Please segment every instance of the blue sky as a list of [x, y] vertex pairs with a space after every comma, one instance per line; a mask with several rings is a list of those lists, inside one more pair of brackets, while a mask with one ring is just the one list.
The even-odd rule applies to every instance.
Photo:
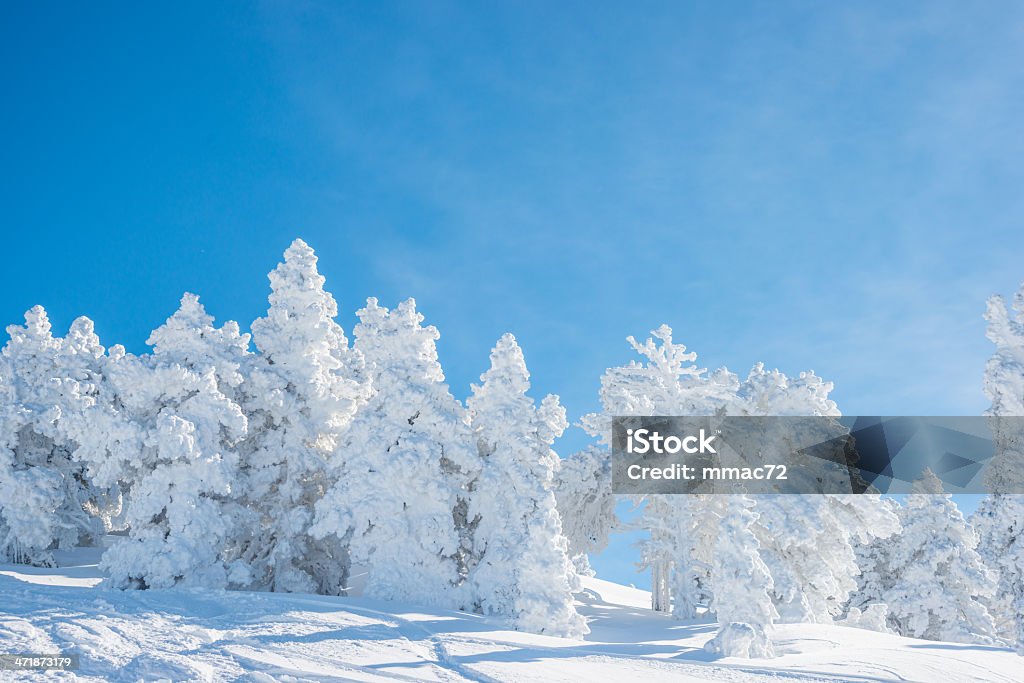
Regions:
[[[92, 316], [103, 341], [142, 351], [148, 332], [172, 312], [183, 290], [198, 292], [213, 315], [247, 323], [266, 310], [267, 274], [291, 239], [300, 235], [316, 248], [347, 330], [367, 295], [392, 303], [411, 295], [442, 334], [439, 350], [454, 392], [461, 397], [486, 366], [489, 348], [505, 330], [517, 334], [533, 373], [536, 393], [559, 392], [573, 419], [594, 408], [601, 371], [632, 359], [624, 339], [668, 322], [705, 364], [744, 372], [758, 359], [792, 374], [808, 367], [836, 383], [835, 397], [847, 414], [973, 414], [986, 407], [979, 383], [989, 348], [981, 315], [987, 295], [1012, 292], [1024, 275], [1024, 134], [1024, 10], [1019, 3], [643, 3], [278, 3], [177, 3], [174, 8], [86, 3], [8, 5], [0, 25], [3, 251], [0, 273], [0, 320], [13, 324], [34, 303], [45, 305], [60, 332], [79, 314]], [[562, 442], [569, 449], [586, 441], [576, 432]]]

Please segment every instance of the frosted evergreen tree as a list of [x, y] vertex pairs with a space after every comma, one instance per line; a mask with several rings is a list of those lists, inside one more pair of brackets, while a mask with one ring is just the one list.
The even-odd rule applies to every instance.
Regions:
[[[841, 611], [856, 583], [857, 568], [854, 547], [861, 539], [889, 535], [899, 527], [895, 517], [881, 503], [878, 495], [752, 496], [759, 513], [752, 528], [760, 543], [760, 552], [775, 579], [771, 595], [784, 620], [829, 622]], [[836, 404], [828, 398], [832, 385], [808, 371], [794, 378], [757, 364], [743, 381], [724, 368], [709, 374], [692, 363], [697, 356], [672, 341], [671, 330], [663, 325], [643, 344], [628, 340], [645, 362], [608, 370], [602, 380], [602, 414], [585, 417], [584, 424], [592, 434], [608, 439], [610, 415], [786, 415], [839, 416]], [[642, 546], [643, 565], [652, 568], [653, 608], [672, 612], [680, 618], [692, 618], [714, 593], [714, 579], [710, 566], [724, 500], [718, 495], [689, 494], [685, 496], [647, 495], [640, 524], [651, 536]], [[849, 472], [840, 472], [848, 484]]]
[[897, 633], [906, 636], [935, 640], [968, 643], [990, 643], [995, 635], [994, 623], [982, 601], [994, 591], [995, 583], [976, 550], [977, 538], [948, 494], [943, 493], [942, 484], [930, 470], [926, 470], [923, 478], [914, 484], [914, 490], [899, 513], [903, 531], [896, 539], [890, 541], [886, 564], [888, 584], [881, 597], [889, 609], [889, 620]]
[[473, 549], [477, 558], [469, 576], [474, 603], [481, 613], [505, 616], [516, 629], [564, 637], [578, 637], [590, 631], [575, 609], [572, 594], [582, 589], [567, 552], [568, 548], [556, 507], [554, 486], [560, 458], [550, 449], [553, 442], [566, 428], [565, 412], [554, 395], [547, 396], [537, 408], [527, 394], [530, 382], [522, 351], [511, 334], [505, 334], [490, 353], [491, 366], [481, 377], [482, 384], [473, 386], [468, 405], [482, 463], [482, 471], [474, 483], [468, 511], [475, 524]]
[[[643, 362], [632, 361], [626, 366], [608, 369], [602, 377], [600, 395], [603, 412], [585, 416], [582, 424], [589, 433], [609, 444], [612, 416], [677, 415], [713, 415], [721, 413], [734, 400], [738, 385], [737, 377], [723, 368], [710, 374], [693, 363], [697, 355], [687, 351], [685, 345], [673, 343], [671, 328], [662, 324], [642, 345], [632, 337], [626, 338], [631, 347], [643, 357]], [[693, 587], [693, 594], [679, 597], [686, 604], [691, 604], [710, 591], [710, 571], [707, 564], [698, 560], [710, 557], [713, 531], [701, 536], [692, 536], [684, 531], [691, 528], [713, 529], [720, 512], [716, 507], [723, 502], [705, 494], [692, 494], [685, 504], [688, 517], [681, 517], [679, 496], [642, 496], [643, 511], [637, 525], [649, 531], [650, 537], [643, 546], [643, 566], [652, 569], [652, 609], [671, 612], [673, 571], [680, 571], [689, 577], [679, 584]], [[685, 608], [679, 616], [690, 616], [690, 608]]]
[[[884, 593], [893, 582], [893, 573], [889, 566], [889, 550], [899, 537], [883, 537], [861, 538], [854, 546], [855, 556], [859, 572], [856, 578], [858, 587], [851, 593], [843, 620], [857, 622], [865, 614], [877, 615], [881, 612], [884, 616], [883, 627], [876, 630], [889, 632], [888, 621], [888, 608], [884, 602]], [[882, 504], [893, 517], [898, 520], [899, 503], [892, 499], [883, 499]]]
[[704, 646], [709, 652], [726, 657], [764, 658], [775, 656], [771, 641], [772, 624], [778, 616], [769, 593], [772, 583], [768, 568], [760, 557], [758, 540], [751, 529], [757, 515], [751, 511], [753, 504], [746, 495], [731, 493], [725, 513], [720, 522], [720, 529], [712, 560], [712, 574], [716, 577], [715, 592], [711, 604], [720, 625], [719, 632]]
[[[650, 496], [647, 504], [651, 507], [651, 514], [646, 515], [650, 525], [651, 540], [641, 543], [641, 566], [654, 567], [660, 547], [667, 546], [672, 549], [672, 571], [658, 572], [655, 577], [660, 583], [657, 590], [664, 595], [671, 596], [671, 612], [677, 619], [697, 619], [700, 606], [710, 604], [713, 593], [713, 555], [721, 529], [720, 520], [727, 513], [728, 496], [701, 496], [689, 494], [676, 495]], [[710, 610], [705, 616], [711, 616]]]
[[987, 484], [992, 493], [983, 500], [972, 519], [979, 536], [979, 552], [988, 565], [997, 575], [997, 588], [989, 606], [995, 618], [999, 635], [1015, 643], [1019, 654], [1024, 655], [1024, 495], [1012, 492], [1024, 490], [1024, 435], [1014, 421], [997, 419], [1011, 416], [1024, 417], [1024, 284], [1014, 298], [1011, 314], [1001, 297], [995, 296], [989, 300], [985, 317], [988, 323], [987, 336], [997, 349], [986, 365], [984, 390], [991, 403], [987, 414], [993, 417], [994, 439], [997, 453], [989, 467]]
[[[177, 311], [147, 341], [154, 349], [152, 356], [119, 355], [109, 368], [109, 381], [120, 408], [120, 419], [129, 421], [135, 448], [124, 449], [124, 430], [95, 430], [85, 437], [87, 454], [108, 461], [94, 471], [100, 484], [119, 483], [127, 493], [125, 517], [129, 535], [105, 551], [101, 564], [116, 587], [156, 588], [186, 585], [218, 588], [249, 583], [245, 564], [231, 559], [227, 547], [239, 514], [236, 502], [238, 473], [237, 443], [245, 436], [247, 423], [240, 406], [221, 390], [232, 392], [241, 383], [240, 366], [246, 354], [248, 335], [239, 335], [237, 323], [229, 323], [216, 329], [195, 295], [185, 294]], [[105, 479], [116, 475], [117, 482]]]
[[[879, 494], [858, 495], [753, 495], [759, 515], [753, 529], [760, 542], [762, 557], [771, 571], [774, 583], [772, 596], [782, 621], [829, 623], [840, 614], [857, 584], [858, 567], [855, 547], [876, 537], [889, 537], [899, 528], [897, 519], [882, 502]], [[730, 409], [730, 414], [773, 416], [839, 416], [839, 409], [829, 397], [833, 385], [810, 372], [803, 372], [793, 379], [777, 370], [768, 371], [759, 362], [739, 388], [737, 404]], [[792, 427], [779, 421], [781, 434], [764, 437], [765, 443], [785, 443]], [[843, 468], [832, 473], [839, 484], [849, 483], [849, 472]], [[820, 464], [814, 463], [813, 476], [825, 476]], [[802, 468], [792, 468], [796, 477]], [[808, 481], [805, 485], [812, 488], [816, 482]]]
[[178, 309], [164, 324], [152, 332], [147, 342], [152, 348], [154, 360], [177, 364], [192, 371], [203, 373], [213, 369], [218, 390], [225, 396], [233, 400], [240, 398], [240, 388], [244, 380], [243, 373], [251, 359], [249, 348], [250, 335], [241, 332], [237, 321], [227, 321], [219, 328], [214, 326], [214, 318], [206, 312], [197, 295], [190, 293], [184, 293]]
[[366, 593], [382, 599], [403, 600], [446, 606], [464, 606], [467, 597], [462, 588], [470, 565], [471, 523], [467, 516], [469, 486], [480, 470], [465, 410], [450, 392], [437, 358], [436, 343], [440, 333], [432, 326], [425, 326], [412, 298], [390, 311], [371, 298], [358, 314], [360, 321], [355, 328], [355, 348], [366, 358], [374, 392], [366, 406], [361, 409], [339, 450], [344, 461], [335, 484], [317, 505], [316, 537], [344, 539], [350, 546], [353, 560], [367, 569]]
[[589, 564], [588, 554], [602, 552], [607, 546], [610, 533], [617, 528], [616, 497], [611, 490], [611, 464], [606, 452], [597, 446], [591, 446], [562, 460], [556, 476], [555, 493], [563, 533], [567, 539], [569, 555], [579, 575], [588, 576], [595, 575]]
[[71, 419], [97, 401], [98, 385], [102, 380], [103, 349], [88, 318], [77, 318], [65, 339], [53, 338], [47, 313], [40, 305], [25, 313], [25, 326], [8, 326], [9, 340], [0, 359], [0, 527], [0, 557], [13, 561], [45, 565], [53, 564], [49, 550], [87, 544], [104, 532], [101, 521], [85, 512], [96, 492], [88, 482], [83, 465], [72, 457], [78, 445], [72, 438]]
[[313, 538], [309, 533], [315, 505], [338, 477], [338, 445], [367, 394], [361, 353], [351, 349], [340, 325], [335, 320], [338, 305], [332, 295], [324, 289], [325, 278], [317, 271], [317, 256], [307, 244], [297, 238], [284, 253], [284, 261], [269, 274], [271, 290], [268, 313], [252, 323], [253, 340], [259, 352], [251, 358], [241, 390], [243, 410], [250, 424], [242, 455], [245, 504], [258, 518], [249, 537], [239, 541], [241, 555], [252, 568], [253, 586], [278, 591], [342, 594], [347, 588], [351, 561], [344, 537]]
[[993, 494], [984, 499], [971, 519], [979, 536], [979, 552], [986, 564], [996, 574], [996, 589], [986, 602], [995, 622], [997, 635], [1015, 644], [1018, 654], [1024, 655], [1024, 588], [1021, 584], [1024, 573], [1024, 496], [1017, 494]]

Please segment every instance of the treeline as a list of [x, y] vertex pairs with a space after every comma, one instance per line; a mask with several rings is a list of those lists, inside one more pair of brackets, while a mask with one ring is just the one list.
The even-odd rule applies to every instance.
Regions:
[[[726, 655], [772, 656], [772, 625], [782, 621], [843, 623], [920, 637], [971, 642], [1020, 641], [1024, 624], [1024, 504], [1015, 496], [990, 497], [971, 525], [930, 480], [901, 508], [879, 496], [645, 496], [629, 526], [617, 520], [606, 442], [561, 460], [550, 448], [568, 423], [556, 396], [534, 402], [522, 353], [511, 334], [498, 340], [486, 370], [464, 404], [449, 392], [436, 352], [437, 329], [425, 324], [411, 299], [390, 310], [369, 299], [350, 341], [336, 321], [337, 303], [325, 288], [312, 249], [296, 239], [271, 275], [270, 309], [245, 334], [235, 322], [216, 326], [195, 295], [185, 294], [177, 311], [147, 339], [153, 352], [137, 356], [116, 345], [104, 349], [87, 318], [78, 318], [64, 337], [54, 337], [43, 308], [29, 310], [24, 326], [12, 326], [0, 360], [0, 552], [11, 561], [47, 564], [54, 549], [97, 543], [103, 534], [120, 534], [101, 558], [111, 586], [122, 588], [204, 587], [367, 595], [463, 609], [504, 618], [516, 629], [578, 637], [588, 630], [572, 604], [590, 553], [602, 550], [611, 531], [628, 526], [645, 530], [639, 565], [652, 571], [654, 608], [684, 619], [717, 620], [722, 626], [707, 648]], [[838, 415], [829, 384], [809, 371], [793, 378], [758, 364], [743, 379], [723, 368], [708, 373], [664, 325], [643, 343], [628, 339], [641, 360], [607, 370], [601, 381], [602, 412], [583, 417], [581, 425], [603, 441], [613, 415]], [[994, 413], [1024, 415], [1024, 307], [1019, 296], [1014, 317], [997, 298], [989, 305], [990, 337], [998, 347], [985, 375]]]

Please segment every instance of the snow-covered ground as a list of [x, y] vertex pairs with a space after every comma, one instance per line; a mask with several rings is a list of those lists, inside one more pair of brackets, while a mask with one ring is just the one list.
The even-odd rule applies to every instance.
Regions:
[[714, 659], [702, 649], [715, 630], [711, 624], [684, 624], [649, 610], [649, 593], [591, 578], [578, 606], [593, 631], [583, 640], [568, 640], [509, 631], [492, 621], [475, 615], [368, 600], [301, 595], [211, 591], [116, 591], [97, 588], [96, 551], [57, 554], [62, 567], [53, 570], [0, 564], [0, 653], [81, 653], [81, 669], [74, 674], [0, 672], [0, 680], [345, 681], [646, 681], [912, 681], [954, 683], [959, 681], [1014, 682], [1024, 681], [1024, 659], [1003, 648], [921, 641], [836, 626], [782, 625], [773, 636], [781, 656], [771, 660]]

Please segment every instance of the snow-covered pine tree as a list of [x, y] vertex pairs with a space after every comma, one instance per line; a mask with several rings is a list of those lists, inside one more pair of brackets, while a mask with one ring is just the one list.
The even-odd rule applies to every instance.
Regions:
[[[888, 607], [884, 602], [884, 593], [892, 581], [892, 575], [888, 565], [889, 546], [896, 540], [891, 537], [883, 538], [874, 537], [857, 543], [854, 548], [859, 573], [856, 578], [857, 586], [851, 593], [841, 619], [834, 620], [836, 624], [888, 633], [893, 632], [889, 625]], [[883, 503], [895, 517], [899, 509], [898, 503], [892, 499], [885, 499]]]
[[[119, 405], [119, 419], [130, 421], [136, 448], [124, 449], [123, 431], [97, 429], [87, 436], [86, 454], [108, 460], [94, 469], [103, 484], [115, 484], [104, 477], [115, 476], [127, 495], [125, 516], [129, 535], [105, 551], [101, 564], [116, 587], [157, 588], [186, 585], [218, 588], [249, 583], [247, 567], [231, 558], [227, 547], [239, 515], [235, 500], [238, 475], [237, 443], [246, 434], [246, 420], [239, 405], [223, 392], [232, 392], [241, 383], [240, 366], [247, 352], [248, 335], [241, 335], [235, 322], [216, 329], [195, 295], [185, 294], [177, 311], [147, 340], [155, 351], [149, 356], [118, 355], [108, 368], [109, 383]], [[109, 463], [121, 456], [117, 468]]]
[[[997, 575], [997, 589], [989, 604], [1000, 636], [1016, 643], [1017, 652], [1024, 655], [1024, 495], [1011, 492], [1024, 490], [1024, 472], [1020, 466], [1024, 456], [1024, 434], [1019, 433], [1014, 421], [997, 420], [993, 420], [997, 453], [989, 467], [988, 486], [994, 492], [984, 498], [972, 520], [979, 536], [979, 553], [987, 564]], [[992, 403], [987, 413], [995, 418], [1013, 416], [1024, 417], [1024, 284], [1013, 298], [1012, 315], [1001, 297], [995, 296], [989, 300], [985, 317], [988, 323], [986, 336], [997, 348], [985, 367], [984, 391]]]
[[0, 557], [11, 561], [47, 565], [53, 563], [49, 550], [87, 544], [104, 532], [101, 521], [84, 511], [95, 491], [85, 477], [84, 466], [71, 457], [78, 445], [72, 438], [69, 422], [96, 401], [104, 352], [88, 318], [77, 318], [65, 339], [53, 338], [47, 312], [39, 305], [25, 313], [25, 326], [8, 326], [10, 338], [0, 359], [0, 493]]
[[991, 494], [983, 500], [970, 520], [979, 538], [978, 552], [989, 569], [996, 575], [996, 589], [986, 602], [995, 623], [996, 634], [1015, 645], [1018, 654], [1024, 655], [1024, 578], [1024, 513], [1024, 496], [1017, 494]]
[[887, 585], [881, 597], [889, 609], [889, 622], [900, 635], [935, 640], [968, 643], [990, 643], [995, 635], [994, 623], [983, 602], [995, 590], [995, 582], [975, 549], [978, 540], [949, 494], [943, 493], [942, 483], [930, 470], [926, 470], [922, 479], [916, 482], [905, 506], [898, 513], [903, 531], [898, 537], [889, 541], [886, 561]]
[[313, 533], [320, 538], [334, 537], [349, 542], [353, 560], [367, 569], [366, 593], [379, 598], [461, 607], [468, 601], [462, 587], [469, 569], [470, 521], [467, 516], [469, 486], [479, 473], [479, 463], [464, 407], [450, 393], [437, 357], [436, 342], [440, 335], [434, 326], [425, 326], [412, 298], [390, 311], [371, 298], [358, 313], [360, 321], [354, 329], [355, 348], [365, 357], [375, 393], [360, 411], [339, 450], [344, 460], [337, 481], [316, 507], [317, 517]]
[[252, 323], [253, 340], [259, 353], [251, 357], [240, 389], [242, 406], [249, 423], [249, 433], [242, 448], [242, 472], [244, 483], [244, 503], [258, 518], [249, 537], [240, 541], [241, 556], [252, 569], [253, 586], [278, 591], [341, 594], [348, 588], [350, 561], [344, 537], [312, 537], [309, 532], [315, 505], [334, 482], [340, 468], [338, 444], [370, 390], [363, 376], [363, 356], [352, 348], [336, 320], [337, 304], [332, 295], [324, 289], [325, 278], [317, 271], [317, 256], [305, 242], [297, 238], [284, 253], [284, 260], [269, 275], [271, 290], [268, 313]]
[[769, 593], [772, 583], [768, 568], [761, 559], [758, 541], [751, 528], [756, 519], [752, 501], [744, 494], [731, 494], [720, 523], [720, 529], [711, 564], [716, 587], [710, 606], [716, 614], [720, 625], [719, 632], [704, 645], [707, 651], [725, 657], [744, 657], [753, 658], [774, 657], [774, 651], [770, 637], [773, 623], [778, 616]]
[[[830, 623], [842, 610], [857, 583], [858, 569], [855, 546], [876, 537], [888, 537], [898, 529], [898, 521], [877, 494], [847, 495], [753, 495], [759, 515], [753, 527], [761, 548], [761, 555], [770, 570], [774, 583], [772, 597], [782, 621]], [[833, 385], [811, 372], [803, 372], [793, 379], [777, 370], [768, 371], [758, 362], [741, 385], [730, 414], [770, 416], [839, 416], [839, 409], [829, 397]], [[834, 473], [848, 480], [848, 471]], [[780, 434], [778, 442], [792, 435]], [[780, 422], [783, 432], [791, 428]]]
[[[632, 337], [626, 338], [630, 345], [645, 360], [641, 363], [632, 360], [627, 366], [608, 369], [602, 378], [600, 396], [603, 411], [583, 417], [583, 427], [593, 436], [599, 437], [607, 444], [610, 440], [612, 417], [635, 415], [712, 415], [722, 412], [734, 399], [739, 382], [734, 374], [722, 368], [710, 374], [693, 364], [697, 354], [686, 351], [685, 345], [673, 343], [671, 328], [662, 324], [642, 345]], [[680, 605], [695, 605], [709, 593], [711, 581], [709, 563], [722, 501], [705, 494], [695, 494], [690, 496], [650, 495], [642, 497], [643, 509], [635, 525], [651, 533], [642, 550], [643, 566], [652, 570], [652, 608], [658, 611], [672, 611], [673, 571], [681, 572], [683, 577], [677, 586], [691, 588], [693, 593], [677, 596]], [[682, 617], [693, 617], [690, 607], [685, 607], [677, 614]], [[688, 532], [697, 527], [703, 532], [697, 537]]]
[[[861, 538], [891, 534], [899, 527], [894, 515], [887, 511], [877, 495], [751, 496], [759, 511], [752, 529], [759, 539], [763, 558], [776, 578], [771, 595], [785, 620], [830, 622], [840, 612], [856, 582], [854, 544]], [[757, 363], [743, 382], [724, 368], [709, 374], [692, 364], [697, 356], [672, 341], [671, 330], [663, 325], [642, 346], [630, 338], [630, 343], [646, 361], [608, 370], [602, 380], [602, 414], [585, 417], [584, 426], [593, 434], [607, 439], [610, 415], [839, 415], [835, 403], [827, 397], [833, 386], [809, 371], [792, 378], [776, 370], [769, 371]], [[642, 547], [643, 564], [652, 568], [653, 607], [667, 612], [671, 595], [673, 612], [680, 618], [692, 618], [715, 590], [710, 568], [718, 520], [724, 514], [721, 496], [691, 495], [683, 496], [646, 496], [640, 525], [651, 533]]]
[[469, 588], [479, 612], [504, 616], [516, 629], [563, 637], [578, 637], [590, 631], [575, 609], [572, 595], [581, 589], [578, 576], [567, 554], [567, 544], [556, 507], [554, 483], [560, 460], [550, 447], [567, 426], [565, 413], [556, 396], [548, 395], [537, 408], [527, 394], [530, 382], [522, 351], [510, 333], [500, 339], [490, 355], [491, 366], [481, 377], [481, 385], [474, 385], [467, 403], [482, 462], [482, 471], [474, 483], [467, 516], [474, 521], [473, 548], [476, 561], [469, 574]]
[[[694, 619], [698, 617], [698, 607], [712, 603], [713, 567], [712, 559], [720, 528], [721, 517], [726, 514], [727, 496], [703, 497], [691, 495], [650, 496], [648, 502], [652, 513], [646, 516], [652, 524], [663, 524], [656, 534], [652, 528], [651, 538], [663, 539], [674, 548], [672, 571], [658, 574], [656, 578], [666, 585], [658, 586], [662, 592], [671, 596], [672, 615], [679, 619]], [[658, 551], [657, 544], [641, 543], [641, 564], [652, 565], [655, 558], [646, 555]]]
[[[849, 621], [852, 614], [854, 623], [863, 615], [884, 613], [885, 617], [881, 630], [889, 632], [888, 623], [888, 608], [884, 603], [884, 593], [892, 581], [892, 573], [888, 565], [889, 547], [897, 540], [891, 536], [881, 538], [876, 536], [869, 539], [860, 538], [854, 546], [854, 551], [859, 573], [856, 578], [857, 587], [850, 595], [843, 620]], [[892, 498], [882, 499], [882, 504], [893, 518], [898, 519], [899, 504]]]
[[568, 554], [580, 576], [593, 576], [595, 572], [590, 568], [588, 554], [602, 552], [607, 546], [610, 533], [617, 527], [616, 498], [611, 489], [611, 464], [606, 451], [596, 446], [591, 446], [562, 460], [556, 476], [555, 491], [558, 511], [562, 524], [562, 530], [568, 542]]

